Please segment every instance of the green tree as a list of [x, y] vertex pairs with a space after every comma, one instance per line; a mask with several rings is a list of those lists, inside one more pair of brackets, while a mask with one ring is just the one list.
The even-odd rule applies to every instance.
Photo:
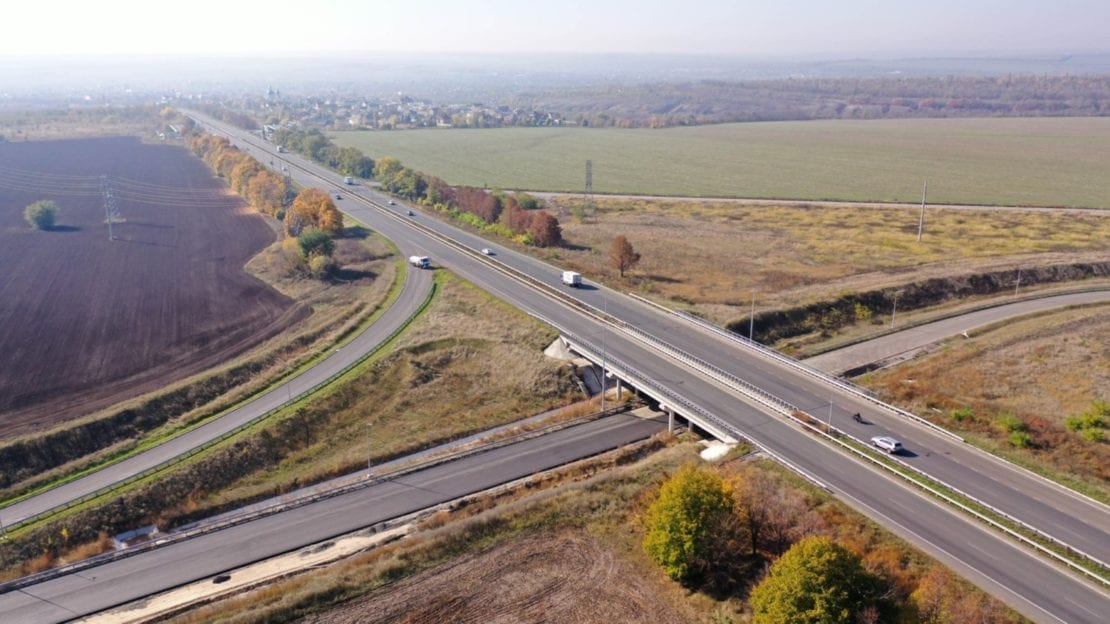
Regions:
[[797, 542], [772, 566], [768, 575], [751, 593], [751, 603], [754, 611], [753, 624], [855, 624], [863, 616], [874, 614], [880, 605], [883, 581], [865, 570], [859, 557], [827, 537], [808, 537]]
[[307, 229], [297, 237], [298, 244], [302, 255], [307, 259], [317, 256], [326, 257], [331, 257], [334, 253], [336, 244], [328, 232], [313, 227]]
[[641, 258], [640, 254], [636, 252], [631, 244], [624, 235], [618, 235], [613, 241], [610, 249], [609, 260], [610, 264], [619, 271], [620, 277], [624, 277], [625, 272], [637, 264]]
[[24, 218], [31, 227], [41, 230], [48, 230], [53, 228], [55, 224], [58, 212], [57, 204], [53, 201], [49, 200], [40, 200], [27, 205], [24, 211]]
[[682, 581], [692, 580], [706, 572], [713, 555], [712, 550], [718, 543], [718, 537], [729, 523], [734, 504], [732, 493], [724, 481], [716, 473], [686, 465], [662, 485], [658, 497], [647, 510], [644, 519], [647, 530], [643, 546], [648, 555], [661, 566], [671, 578]]

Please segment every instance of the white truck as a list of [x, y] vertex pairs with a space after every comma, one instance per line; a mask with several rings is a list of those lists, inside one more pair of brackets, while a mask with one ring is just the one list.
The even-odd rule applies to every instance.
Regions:
[[581, 274], [573, 271], [562, 271], [562, 284], [573, 287], [577, 287], [581, 285]]
[[344, 179], [344, 183], [348, 185], [354, 185], [354, 178], [351, 176], [345, 176]]
[[408, 260], [411, 265], [418, 268], [425, 269], [430, 268], [430, 261], [429, 257], [425, 256], [410, 256]]

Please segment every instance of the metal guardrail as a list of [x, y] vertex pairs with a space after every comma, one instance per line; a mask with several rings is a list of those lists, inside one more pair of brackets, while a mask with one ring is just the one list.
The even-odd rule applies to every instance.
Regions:
[[373, 475], [361, 480], [347, 482], [325, 490], [316, 491], [303, 496], [290, 498], [284, 497], [277, 503], [261, 508], [219, 517], [216, 521], [198, 523], [185, 530], [168, 533], [156, 540], [117, 551], [113, 551], [9, 581], [0, 584], [0, 594], [30, 586], [72, 573], [141, 554], [151, 550], [190, 539], [353, 492], [416, 472], [490, 451], [581, 424], [627, 411], [627, 406], [618, 406], [604, 411], [592, 413], [469, 448], [403, 466], [385, 473]]
[[411, 316], [388, 336], [356, 360], [330, 376], [298, 394], [291, 399], [268, 411], [211, 440], [124, 479], [42, 512], [5, 527], [7, 534], [16, 531], [30, 524], [46, 521], [74, 507], [103, 496], [181, 463], [263, 421], [331, 383], [365, 361], [394, 339], [407, 328], [411, 321], [427, 307], [435, 293], [436, 288], [434, 283], [425, 299]]
[[[812, 425], [796, 418], [793, 412], [806, 412], [713, 365], [672, 346], [644, 331], [633, 327], [617, 318], [517, 269], [491, 260], [477, 251], [419, 223], [407, 220], [375, 202], [359, 197], [368, 204], [454, 248], [479, 259], [503, 273], [545, 292], [604, 323], [613, 325], [681, 361], [713, 377], [758, 402], [813, 430]], [[622, 368], [640, 378], [640, 385], [648, 385], [674, 402], [696, 412], [715, 426], [751, 441], [762, 450], [804, 477], [827, 489], [820, 481], [756, 442], [704, 409], [670, 391], [648, 381], [648, 377], [625, 364], [621, 364]], [[1103, 567], [1109, 567], [1097, 559], [974, 497], [915, 468], [905, 465], [911, 470], [1047, 540], [1082, 556]], [[1049, 554], [1067, 565], [1103, 582], [1107, 581], [1069, 560], [1018, 534], [990, 519], [967, 510], [986, 522]], [[861, 390], [855, 389], [862, 397], [907, 416], [962, 442], [962, 438], [910, 413], [878, 401]], [[768, 354], [811, 375], [829, 381], [828, 376], [788, 357], [761, 346], [759, 352]], [[532, 315], [569, 336], [575, 335], [558, 324], [539, 315]], [[299, 165], [289, 162], [294, 166], [312, 176], [335, 186], [339, 183], [329, 181]], [[831, 380], [846, 390], [853, 391], [854, 386], [835, 380]], [[670, 313], [675, 313], [645, 299], [632, 295], [637, 298]], [[848, 447], [855, 453], [873, 462], [877, 460]], [[734, 337], [741, 345], [750, 342]], [[935, 494], [949, 500], [941, 494], [929, 489]], [[577, 343], [588, 344], [575, 337]]]
[[875, 394], [850, 382], [811, 367], [796, 359], [744, 337], [722, 328], [696, 316], [683, 311], [672, 310], [633, 293], [626, 293], [631, 297], [658, 309], [669, 315], [677, 316], [705, 331], [725, 338], [731, 342], [752, 350], [758, 354], [786, 365], [810, 377], [831, 385], [856, 396], [864, 399], [898, 415], [911, 420], [936, 432], [961, 442], [966, 442], [964, 438], [908, 411], [886, 403], [877, 398]]

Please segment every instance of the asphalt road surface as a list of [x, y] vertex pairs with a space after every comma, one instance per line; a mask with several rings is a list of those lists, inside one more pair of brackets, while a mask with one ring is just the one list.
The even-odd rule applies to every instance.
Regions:
[[204, 425], [139, 454], [68, 483], [0, 510], [0, 519], [6, 527], [131, 477], [218, 437], [286, 403], [359, 359], [386, 339], [409, 319], [426, 299], [432, 285], [431, 273], [410, 268], [407, 274], [402, 291], [391, 307], [358, 336], [312, 367], [222, 416]]
[[496, 449], [369, 486], [365, 489], [159, 548], [19, 590], [0, 595], [0, 622], [30, 624], [61, 622], [123, 604], [159, 592], [322, 541], [524, 477], [648, 437], [666, 428], [663, 424], [624, 413]]
[[1073, 293], [1030, 299], [969, 312], [950, 318], [924, 324], [821, 354], [805, 360], [807, 365], [834, 374], [838, 374], [909, 353], [936, 343], [949, 337], [993, 323], [1028, 314], [1056, 309], [1068, 306], [1110, 302], [1110, 291]]
[[[505, 263], [553, 286], [560, 284], [560, 269], [468, 233], [419, 211], [408, 218], [405, 205], [388, 206], [388, 198], [362, 186], [345, 187], [341, 178], [294, 155], [273, 153], [271, 146], [223, 124], [212, 124], [220, 133], [232, 136], [235, 143], [253, 152], [262, 161], [288, 162], [291, 175], [303, 183], [347, 189], [339, 207], [396, 242], [404, 255], [422, 254], [519, 308], [541, 315], [599, 345], [614, 359], [635, 364], [648, 378], [710, 411], [747, 436], [825, 482], [832, 491], [1037, 621], [1090, 621], [1091, 613], [1110, 612], [1110, 600], [1105, 592], [961, 516], [957, 516], [804, 433], [794, 425], [756, 409], [729, 390], [618, 331], [603, 328], [599, 322], [494, 270], [495, 263]], [[1104, 561], [1110, 559], [1110, 515], [1106, 507], [977, 450], [839, 391], [802, 373], [605, 288], [587, 282], [582, 289], [568, 290], [575, 297], [654, 335], [797, 406], [829, 417], [833, 425], [863, 439], [883, 433], [900, 438], [908, 449], [902, 459], [942, 480]], [[498, 253], [492, 258], [462, 251], [405, 224], [413, 219], [472, 249], [490, 247]], [[861, 411], [869, 425], [853, 424], [850, 414]]]

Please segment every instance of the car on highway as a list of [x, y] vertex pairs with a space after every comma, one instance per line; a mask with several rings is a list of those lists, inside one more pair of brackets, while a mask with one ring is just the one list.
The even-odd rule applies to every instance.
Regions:
[[393, 200], [389, 200], [388, 203], [390, 205], [396, 205], [396, 202]]
[[488, 256], [492, 256], [496, 254], [495, 253], [492, 249], [488, 248], [481, 248], [481, 253]]
[[896, 454], [903, 450], [903, 446], [898, 440], [888, 436], [876, 436], [871, 438], [871, 443], [876, 447], [885, 451], [889, 454]]
[[337, 193], [335, 195], [335, 199], [337, 200], [341, 200], [342, 198], [341, 194]]
[[414, 216], [414, 212], [412, 210], [408, 210], [407, 212], [407, 216]]

